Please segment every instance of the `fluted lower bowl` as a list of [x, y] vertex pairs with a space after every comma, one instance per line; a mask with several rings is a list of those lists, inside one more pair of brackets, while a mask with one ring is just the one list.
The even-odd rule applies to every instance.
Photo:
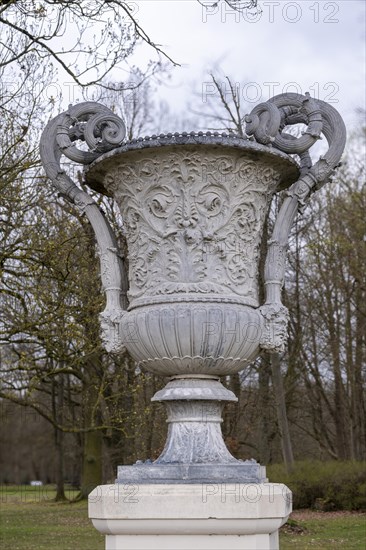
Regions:
[[157, 374], [165, 376], [193, 374], [226, 375], [238, 372], [255, 359], [259, 352], [259, 344], [263, 328], [263, 320], [257, 309], [240, 304], [222, 303], [201, 303], [150, 305], [134, 309], [124, 316], [121, 327], [123, 340], [129, 352], [138, 364]]

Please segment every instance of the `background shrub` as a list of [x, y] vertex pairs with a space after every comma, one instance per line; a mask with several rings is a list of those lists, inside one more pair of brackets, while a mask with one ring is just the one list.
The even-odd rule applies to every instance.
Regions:
[[332, 510], [366, 510], [366, 463], [353, 461], [342, 462], [338, 461], [301, 461], [294, 464], [293, 472], [287, 473], [284, 464], [267, 466], [267, 475], [270, 482], [285, 483], [293, 493], [293, 509], [306, 508], [317, 508], [325, 511]]

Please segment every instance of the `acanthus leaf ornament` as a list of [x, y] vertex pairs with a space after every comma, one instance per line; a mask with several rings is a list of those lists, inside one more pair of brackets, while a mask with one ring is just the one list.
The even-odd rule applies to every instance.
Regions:
[[[134, 158], [134, 171], [127, 180], [121, 180], [121, 174], [126, 172], [125, 164], [132, 161], [121, 158], [120, 164], [109, 170], [102, 185], [117, 198], [126, 227], [126, 232], [129, 245], [130, 271], [130, 304], [132, 308], [143, 299], [145, 303], [157, 294], [180, 292], [215, 292], [217, 299], [221, 293], [237, 294], [246, 303], [258, 306], [257, 283], [255, 268], [261, 228], [268, 205], [268, 196], [278, 183], [279, 173], [269, 166], [257, 167], [245, 158], [240, 151], [232, 151], [226, 156], [209, 149], [191, 153], [188, 158], [186, 152], [171, 151], [148, 152], [150, 161], [149, 175], [145, 174], [146, 159]], [[246, 170], [250, 176], [243, 181], [242, 175]], [[206, 166], [210, 166], [210, 172], [205, 174]], [[154, 173], [155, 177], [150, 179], [150, 173]]]

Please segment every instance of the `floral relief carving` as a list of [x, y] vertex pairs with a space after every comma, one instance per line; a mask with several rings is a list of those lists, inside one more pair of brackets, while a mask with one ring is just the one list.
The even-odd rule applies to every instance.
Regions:
[[163, 149], [154, 152], [149, 151], [149, 159], [142, 158], [143, 154], [127, 161], [110, 170], [104, 184], [117, 197], [126, 228], [130, 263], [130, 301], [132, 306], [134, 300], [159, 295], [198, 293], [231, 296], [255, 306], [257, 302], [257, 265], [259, 240], [269, 198], [277, 184], [280, 175], [274, 168], [249, 160], [238, 150], [225, 155], [218, 155], [217, 151], [204, 148], [188, 153]]

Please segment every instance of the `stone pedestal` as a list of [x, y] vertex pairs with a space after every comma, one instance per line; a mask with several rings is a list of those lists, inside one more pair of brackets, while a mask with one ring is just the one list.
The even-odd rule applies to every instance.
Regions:
[[279, 548], [278, 530], [286, 521], [292, 509], [290, 492], [285, 485], [269, 483], [257, 484], [226, 483], [222, 484], [178, 484], [125, 485], [119, 484], [98, 486], [89, 496], [89, 516], [97, 530], [106, 535], [106, 550], [275, 550]]

